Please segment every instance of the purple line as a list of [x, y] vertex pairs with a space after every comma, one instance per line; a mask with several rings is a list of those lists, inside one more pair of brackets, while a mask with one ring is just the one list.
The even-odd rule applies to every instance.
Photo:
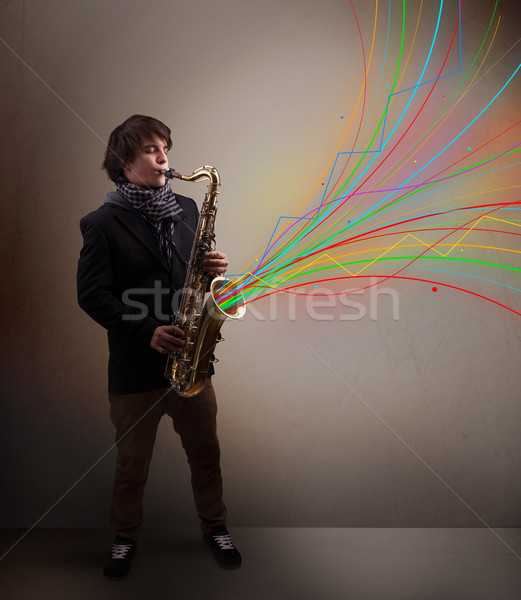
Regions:
[[[343, 197], [337, 198], [308, 211], [303, 217], [280, 217], [282, 218], [295, 219], [295, 222], [290, 225], [273, 241], [264, 254], [266, 256], [269, 252], [278, 242], [288, 232], [301, 220], [308, 219], [312, 219], [308, 215], [319, 210], [324, 206], [326, 207], [339, 201], [348, 199], [353, 196], [358, 195], [362, 195], [376, 193], [383, 193], [394, 192], [401, 190], [414, 189], [428, 184], [431, 185], [445, 181], [457, 175], [453, 174], [446, 177], [433, 181], [426, 180], [422, 183], [408, 186], [401, 186], [394, 188], [383, 190], [377, 190], [354, 192]], [[487, 163], [497, 159], [521, 145], [520, 141], [512, 147], [499, 155], [472, 167], [466, 170], [466, 172], [482, 166]], [[262, 260], [255, 271], [256, 274], [261, 268], [262, 264]], [[263, 265], [264, 267], [268, 265]]]

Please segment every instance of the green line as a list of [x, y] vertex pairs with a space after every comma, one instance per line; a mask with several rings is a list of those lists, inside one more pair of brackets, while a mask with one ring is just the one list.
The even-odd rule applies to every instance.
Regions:
[[[304, 276], [331, 270], [343, 269], [355, 265], [397, 260], [411, 260], [411, 256], [406, 256], [381, 257], [377, 259], [363, 259], [328, 265], [305, 271], [287, 277], [280, 281], [275, 282], [270, 286], [275, 287], [283, 285], [287, 282]], [[469, 259], [461, 257], [435, 256], [420, 256], [414, 260], [440, 260], [453, 261], [491, 266], [496, 268], [505, 269], [521, 273], [521, 269], [505, 265], [474, 259]], [[233, 304], [232, 300], [227, 300], [220, 305], [225, 309]], [[244, 298], [252, 294], [244, 293]], [[355, 276], [349, 272], [348, 275]]]
[[[336, 194], [332, 200], [336, 200], [356, 172], [359, 166], [366, 156], [384, 120], [388, 110], [388, 106], [383, 113], [375, 131], [360, 159], [351, 172], [344, 184]], [[297, 235], [297, 239], [292, 244], [298, 243], [306, 234], [320, 225], [322, 215], [331, 210], [331, 207], [325, 207], [323, 213], [319, 212], [312, 223], [305, 224]], [[402, 57], [404, 39], [405, 25], [405, 0], [403, 0], [402, 21], [402, 31], [400, 48], [400, 52], [392, 86], [389, 97], [393, 94], [397, 79]], [[285, 250], [286, 246], [292, 242], [288, 241], [286, 245], [282, 247], [280, 251], [269, 261], [272, 262], [278, 258]]]
[[[413, 196], [435, 185], [440, 182], [433, 182], [425, 185], [396, 200], [361, 219], [357, 220], [357, 224], [362, 222], [395, 204]], [[446, 179], [459, 175], [496, 159], [500, 156], [503, 156], [511, 153], [520, 151], [521, 148], [515, 148], [499, 155], [475, 164], [447, 176]], [[333, 235], [310, 248], [311, 251], [318, 249], [325, 243], [329, 242], [352, 227], [349, 225]], [[476, 176], [480, 176], [486, 175], [490, 172], [485, 172]]]
[[[481, 53], [491, 28], [497, 8], [498, 0], [497, 0], [486, 32], [479, 49], [460, 84], [434, 122], [408, 153], [389, 174], [390, 177], [409, 156], [434, 127], [455, 97], [468, 77], [473, 67]], [[288, 266], [290, 262], [294, 262], [295, 258], [286, 261], [281, 265], [266, 271], [264, 270], [271, 264], [273, 265], [285, 250], [290, 242], [288, 242], [263, 266], [263, 279], [272, 279], [276, 274], [280, 275]], [[320, 211], [312, 223], [305, 224], [293, 242], [293, 246], [300, 244], [307, 233], [317, 228], [325, 220], [324, 215], [333, 208], [330, 206]], [[387, 113], [387, 108], [383, 114], [372, 138], [362, 156], [343, 185], [334, 196], [333, 201], [339, 197], [351, 179], [366, 156], [378, 132]], [[321, 246], [329, 242], [351, 228], [351, 224], [328, 238], [323, 238], [324, 234], [331, 230], [336, 224], [330, 226], [322, 233], [321, 238], [317, 243], [309, 248], [305, 248], [295, 257], [305, 256]], [[367, 215], [358, 222], [362, 222], [399, 202], [415, 195], [434, 186], [434, 182], [417, 189], [401, 198]], [[405, 2], [403, 2], [402, 31], [399, 59], [390, 95], [394, 93], [402, 56], [404, 40], [405, 20]], [[449, 175], [447, 179], [466, 172], [489, 162], [498, 157], [494, 157], [461, 170]], [[344, 218], [365, 200], [365, 198], [347, 212]], [[291, 277], [291, 279], [305, 275], [301, 272]], [[503, 154], [507, 154], [520, 150], [514, 149]], [[439, 226], [426, 227], [430, 229], [439, 229]], [[253, 289], [248, 295], [253, 294], [256, 287], [252, 285]], [[363, 243], [363, 239], [354, 243]], [[453, 258], [451, 260], [464, 260]]]
[[[451, 97], [434, 122], [410, 151], [398, 164], [395, 169], [390, 172], [389, 177], [393, 175], [399, 167], [426, 136], [440, 119], [468, 77], [481, 52], [490, 30], [494, 17], [497, 8], [498, 0], [497, 0], [486, 32], [479, 49], [460, 84]], [[374, 212], [368, 213], [363, 219], [357, 220], [357, 223], [362, 222], [371, 217], [377, 214], [386, 208], [417, 193], [435, 184], [433, 183], [417, 190], [381, 208]], [[316, 245], [315, 248], [332, 239], [351, 227], [349, 224], [348, 226], [330, 237], [323, 240]], [[367, 196], [356, 205], [355, 205], [342, 217], [345, 218], [367, 198]], [[333, 199], [337, 199], [341, 191], [345, 188], [346, 183]], [[405, 20], [404, 18], [402, 25], [402, 48], [403, 46], [403, 31]], [[331, 225], [323, 234], [325, 235], [335, 225]], [[454, 174], [455, 175], [464, 172], [464, 170]], [[394, 81], [396, 81], [397, 72], [396, 72]], [[482, 164], [488, 161], [483, 161], [483, 163], [477, 163]], [[394, 89], [394, 82], [393, 84], [393, 91]]]
[[461, 82], [445, 106], [441, 111], [436, 119], [423, 135], [411, 149], [389, 174], [389, 178], [397, 171], [401, 164], [406, 161], [411, 154], [418, 146], [433, 128], [447, 109], [450, 104], [465, 82], [469, 75], [482, 50], [489, 33], [494, 17], [497, 8], [498, 0], [496, 2], [487, 30], [476, 55], [475, 56], [470, 66]]
[[[372, 262], [399, 260], [411, 260], [411, 256], [398, 256], [394, 257], [383, 257], [376, 260], [372, 259], [361, 260], [335, 264], [317, 268], [305, 272], [306, 275], [319, 272], [335, 269], [339, 267], [348, 267], [348, 266]], [[429, 260], [444, 260], [464, 262], [480, 264], [515, 271], [521, 273], [521, 269], [504, 265], [492, 263], [485, 261], [481, 261], [474, 259], [469, 259], [454, 257], [421, 256], [415, 260], [424, 259]], [[272, 287], [276, 287], [299, 277], [304, 273], [300, 273], [293, 276], [290, 276], [280, 282], [276, 282]], [[352, 276], [354, 275], [347, 273]]]

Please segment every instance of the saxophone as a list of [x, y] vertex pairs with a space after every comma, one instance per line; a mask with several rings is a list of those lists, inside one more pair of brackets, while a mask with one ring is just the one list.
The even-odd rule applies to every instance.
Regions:
[[214, 277], [210, 284], [208, 297], [205, 299], [211, 277], [201, 269], [205, 252], [213, 250], [215, 236], [214, 232], [217, 198], [219, 192], [220, 180], [218, 170], [211, 166], [205, 165], [187, 176], [170, 169], [161, 172], [168, 178], [177, 178], [185, 181], [196, 182], [208, 178], [210, 182], [201, 210], [178, 312], [173, 317], [173, 324], [185, 331], [185, 343], [181, 351], [169, 353], [164, 376], [170, 381], [171, 386], [180, 396], [191, 397], [196, 396], [204, 386], [210, 362], [217, 362], [212, 355], [217, 342], [223, 340], [220, 336], [220, 329], [226, 318], [238, 319], [243, 317], [246, 311], [243, 300], [235, 297], [232, 305], [224, 311], [218, 304], [219, 297], [236, 295], [235, 286], [222, 277]]

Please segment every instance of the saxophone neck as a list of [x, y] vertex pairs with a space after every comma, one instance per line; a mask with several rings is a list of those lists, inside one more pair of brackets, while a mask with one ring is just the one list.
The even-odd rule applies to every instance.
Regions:
[[210, 180], [210, 184], [214, 186], [220, 186], [220, 177], [216, 168], [209, 165], [205, 165], [195, 170], [191, 175], [185, 175], [178, 172], [173, 169], [162, 170], [161, 172], [169, 179], [176, 178], [185, 181], [196, 182], [205, 179]]

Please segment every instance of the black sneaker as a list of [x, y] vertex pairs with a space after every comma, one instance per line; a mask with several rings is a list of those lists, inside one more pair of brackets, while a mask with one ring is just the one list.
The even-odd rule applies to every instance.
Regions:
[[131, 538], [126, 538], [116, 535], [111, 549], [111, 553], [104, 567], [103, 572], [104, 576], [110, 579], [117, 580], [122, 579], [129, 571], [133, 557], [136, 551], [137, 541]]
[[241, 556], [239, 552], [234, 546], [229, 533], [225, 526], [215, 526], [210, 533], [204, 533], [203, 538], [206, 543], [212, 550], [217, 561], [221, 567], [229, 569], [238, 568], [241, 566]]

